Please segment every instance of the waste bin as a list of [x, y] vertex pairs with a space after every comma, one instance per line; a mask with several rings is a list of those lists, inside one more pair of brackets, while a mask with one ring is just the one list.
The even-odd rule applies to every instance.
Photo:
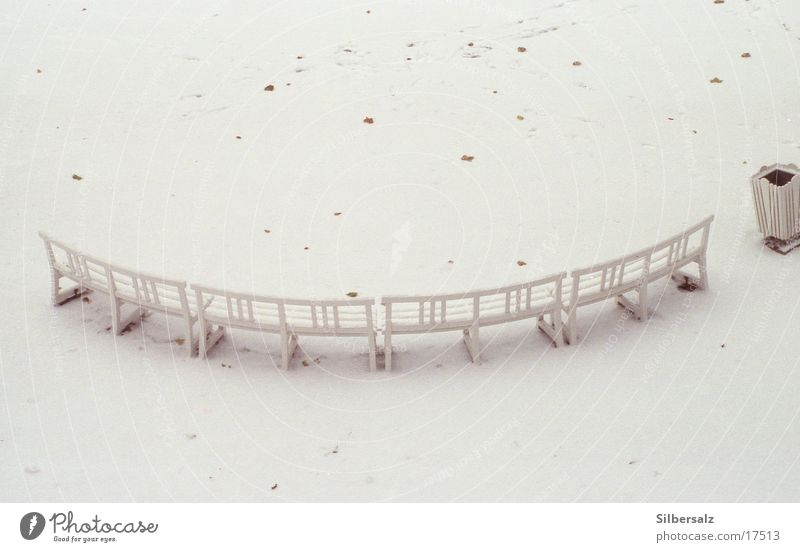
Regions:
[[775, 250], [784, 253], [800, 245], [800, 170], [795, 164], [774, 164], [761, 168], [751, 179], [751, 184], [754, 206], [757, 218], [759, 230], [764, 236], [766, 245]]

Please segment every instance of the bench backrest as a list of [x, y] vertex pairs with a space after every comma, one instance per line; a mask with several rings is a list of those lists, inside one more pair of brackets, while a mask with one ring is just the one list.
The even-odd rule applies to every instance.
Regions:
[[678, 267], [682, 266], [702, 255], [706, 254], [709, 240], [710, 226], [714, 219], [713, 215], [704, 219], [698, 223], [671, 237], [656, 244], [652, 249], [650, 279], [656, 279]]
[[190, 316], [193, 312], [188, 300], [186, 290], [187, 285], [185, 281], [167, 279], [162, 277], [106, 263], [87, 257], [91, 261], [102, 263], [109, 283], [109, 288], [115, 297], [125, 302], [146, 308]]
[[533, 281], [493, 289], [472, 291], [464, 293], [428, 296], [389, 296], [381, 298], [381, 303], [384, 307], [384, 328], [390, 330], [420, 332], [466, 328], [474, 324], [487, 325], [535, 317], [561, 308], [561, 295], [562, 283], [566, 273], [559, 273]]
[[342, 300], [300, 300], [263, 296], [222, 290], [193, 284], [191, 288], [195, 291], [197, 308], [202, 311], [203, 320], [231, 327], [280, 332], [283, 328], [301, 334], [324, 334], [333, 335], [351, 333], [368, 333], [374, 331], [373, 310], [374, 300], [370, 298]]
[[571, 276], [573, 281], [570, 299], [571, 306], [589, 303], [618, 295], [637, 287], [644, 281], [651, 281], [672, 273], [677, 268], [705, 254], [707, 249], [710, 225], [714, 217], [711, 216], [681, 232], [652, 246], [619, 258], [572, 271]]
[[108, 283], [103, 265], [81, 253], [74, 248], [58, 240], [53, 239], [43, 232], [38, 233], [44, 241], [49, 263], [52, 269], [61, 275], [89, 288], [98, 291], [108, 292]]
[[372, 332], [374, 328], [374, 298], [355, 298], [347, 300], [301, 300], [287, 299], [283, 300], [288, 325], [295, 331], [310, 333], [319, 332], [335, 334], [339, 332]]

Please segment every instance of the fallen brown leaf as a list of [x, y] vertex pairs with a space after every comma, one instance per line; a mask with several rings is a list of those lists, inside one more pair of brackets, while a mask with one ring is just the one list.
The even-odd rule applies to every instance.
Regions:
[[519, 53], [523, 53], [527, 51], [526, 47], [520, 46], [516, 48]]
[[583, 62], [576, 60], [572, 62], [573, 67], [574, 66], [581, 66]]
[[354, 298], [358, 296], [358, 293], [353, 291], [349, 292], [346, 295], [351, 298]]
[[517, 261], [517, 265], [521, 267], [527, 265], [527, 263], [525, 261], [519, 260]]
[[274, 85], [272, 84], [268, 84], [270, 85], [266, 85], [264, 89], [266, 91], [270, 91], [268, 92], [274, 91]]
[[516, 116], [517, 120], [521, 121], [524, 120], [524, 116], [522, 115], [518, 115]]
[[374, 123], [374, 119], [371, 117], [365, 117], [363, 121], [364, 123], [368, 124], [372, 124]]
[[464, 154], [461, 158], [462, 161], [472, 162], [474, 160], [474, 156]]
[[715, 77], [708, 82], [712, 83], [717, 84], [719, 83], [722, 83], [723, 81], [717, 77]]
[[742, 58], [750, 58], [751, 56], [752, 55], [748, 52], [743, 52], [741, 55]]
[[73, 180], [79, 181], [83, 179], [83, 177], [79, 175], [75, 174], [73, 174], [72, 177]]

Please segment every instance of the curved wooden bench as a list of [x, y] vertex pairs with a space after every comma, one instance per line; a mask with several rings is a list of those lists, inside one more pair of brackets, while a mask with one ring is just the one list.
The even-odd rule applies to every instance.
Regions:
[[396, 334], [417, 334], [448, 331], [462, 331], [466, 347], [473, 362], [479, 362], [481, 350], [479, 338], [480, 327], [506, 323], [533, 318], [538, 318], [538, 327], [548, 335], [556, 346], [563, 344], [561, 311], [562, 307], [562, 282], [567, 273], [559, 273], [528, 282], [494, 289], [477, 290], [463, 293], [428, 296], [388, 296], [381, 299], [384, 310], [384, 347], [385, 369], [390, 372], [392, 365], [392, 336]]
[[[187, 285], [186, 281], [168, 279], [106, 263], [107, 278], [111, 293], [112, 325], [115, 334], [119, 335], [128, 326], [153, 311], [182, 318], [185, 326], [187, 347], [190, 357], [197, 353], [198, 342], [194, 335], [193, 328], [198, 318], [195, 310], [190, 306], [186, 291]], [[126, 317], [122, 318], [122, 309], [126, 304], [134, 306], [134, 310]]]
[[[47, 234], [40, 231], [39, 235], [44, 243], [51, 274], [51, 302], [55, 307], [92, 291], [97, 291], [108, 294], [108, 284], [102, 269], [92, 265], [81, 253], [63, 242], [52, 238]], [[71, 280], [73, 284], [65, 289], [61, 287], [61, 279]]]
[[282, 368], [286, 370], [297, 346], [299, 336], [366, 336], [368, 341], [370, 371], [376, 371], [376, 331], [374, 325], [374, 299], [322, 300], [318, 301], [280, 298], [241, 293], [192, 284], [196, 299], [200, 323], [199, 355], [203, 359], [223, 335], [225, 327], [252, 330], [280, 335], [281, 345]]
[[[536, 318], [538, 328], [545, 332], [556, 346], [577, 341], [577, 308], [612, 298], [644, 320], [648, 315], [648, 283], [669, 276], [693, 288], [707, 289], [707, 255], [710, 227], [714, 217], [710, 216], [685, 230], [652, 246], [627, 255], [571, 272], [572, 284], [568, 300], [562, 298], [564, 271], [520, 284], [453, 294], [382, 297], [385, 365], [387, 371], [392, 369], [392, 336], [398, 334], [420, 334], [432, 332], [461, 331], [472, 362], [479, 362], [481, 353], [479, 333], [482, 327]], [[51, 272], [51, 301], [56, 306], [93, 290], [110, 296], [112, 310], [112, 326], [116, 335], [151, 310], [182, 317], [185, 323], [190, 356], [196, 351], [203, 359], [223, 335], [225, 327], [279, 334], [281, 341], [282, 368], [287, 370], [300, 336], [367, 336], [370, 370], [376, 370], [376, 321], [381, 313], [373, 299], [311, 300], [291, 299], [234, 292], [193, 284], [194, 306], [187, 300], [186, 281], [167, 279], [118, 266], [85, 254], [41, 232]], [[690, 263], [697, 263], [699, 275], [693, 276], [680, 270]], [[126, 304], [134, 306], [134, 311], [123, 319], [121, 309]], [[59, 287], [63, 278], [75, 284], [65, 290]], [[199, 322], [199, 336], [194, 338], [194, 324]], [[566, 324], [562, 323], [562, 312], [567, 314]], [[626, 296], [632, 292], [637, 295], [635, 300]]]
[[[50, 265], [52, 286], [51, 292], [53, 305], [60, 305], [90, 291], [96, 291], [109, 296], [111, 304], [112, 330], [118, 336], [128, 327], [152, 311], [181, 317], [185, 322], [187, 348], [191, 357], [198, 347], [193, 335], [193, 327], [197, 317], [190, 306], [187, 298], [185, 281], [172, 280], [115, 265], [92, 256], [81, 253], [60, 241], [50, 238], [47, 234], [39, 232], [44, 242]], [[63, 277], [76, 283], [65, 290], [61, 290], [60, 281]], [[135, 309], [126, 316], [122, 317], [122, 309], [125, 304], [133, 305]]]
[[[624, 256], [571, 272], [572, 286], [569, 301], [564, 307], [568, 313], [566, 339], [569, 343], [575, 343], [577, 336], [577, 308], [614, 297], [620, 305], [630, 310], [642, 321], [648, 317], [647, 297], [648, 283], [668, 276], [700, 289], [708, 289], [707, 262], [707, 249], [712, 215], [681, 232], [652, 246]], [[691, 263], [698, 264], [698, 277], [692, 276], [679, 269]], [[624, 294], [635, 291], [638, 300], [631, 300]]]

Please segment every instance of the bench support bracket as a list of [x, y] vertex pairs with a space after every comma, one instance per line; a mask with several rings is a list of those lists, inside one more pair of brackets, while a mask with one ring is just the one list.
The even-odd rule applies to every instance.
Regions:
[[123, 332], [131, 326], [137, 323], [149, 313], [143, 308], [137, 307], [127, 315], [123, 317], [121, 313], [124, 303], [112, 296], [111, 300], [112, 304], [112, 330], [115, 335], [122, 335]]
[[480, 361], [479, 325], [475, 322], [470, 328], [463, 330], [464, 338], [464, 342], [469, 353], [473, 363], [479, 363]]
[[224, 335], [224, 326], [218, 326], [215, 328], [212, 324], [206, 323], [204, 328], [202, 324], [201, 325], [199, 333], [198, 350], [198, 356], [202, 359], [207, 358], [207, 354]]
[[288, 370], [290, 361], [296, 351], [298, 344], [297, 336], [292, 331], [283, 331], [281, 334], [281, 364], [283, 370]]
[[704, 290], [708, 288], [707, 279], [701, 276], [700, 278], [696, 277], [681, 270], [677, 270], [672, 274], [671, 279], [686, 287], [690, 290], [699, 289]]
[[551, 339], [555, 347], [563, 346], [565, 343], [564, 328], [561, 321], [560, 310], [555, 313], [550, 313], [551, 322], [546, 321], [545, 315], [538, 316], [537, 327]]
[[53, 305], [58, 306], [62, 305], [74, 299], [88, 294], [92, 291], [79, 285], [74, 285], [62, 290], [58, 290], [58, 284], [55, 284], [55, 288], [53, 294]]

